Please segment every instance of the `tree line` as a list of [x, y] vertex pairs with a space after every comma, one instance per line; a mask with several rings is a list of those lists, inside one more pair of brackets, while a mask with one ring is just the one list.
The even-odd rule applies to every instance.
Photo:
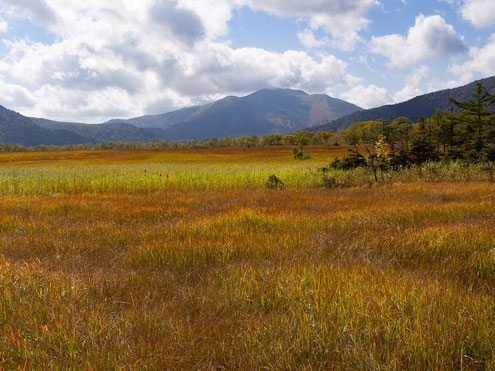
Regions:
[[[334, 168], [346, 169], [363, 166], [368, 166], [373, 170], [375, 177], [378, 170], [421, 164], [428, 161], [451, 160], [459, 160], [473, 162], [480, 162], [485, 163], [493, 179], [493, 162], [495, 162], [495, 116], [493, 109], [495, 102], [495, 95], [485, 90], [481, 83], [477, 83], [473, 97], [465, 101], [460, 101], [453, 98], [448, 99], [462, 110], [458, 113], [437, 111], [431, 118], [420, 118], [416, 123], [404, 117], [400, 117], [390, 122], [384, 120], [355, 123], [345, 130], [339, 131], [338, 136], [344, 142], [355, 147], [347, 157], [335, 160], [330, 166]], [[363, 148], [366, 156], [362, 154]]]
[[129, 142], [121, 141], [111, 142], [64, 145], [39, 145], [31, 147], [27, 147], [19, 144], [0, 144], [0, 152], [48, 151], [94, 150], [131, 149], [174, 149], [197, 148], [238, 147], [282, 146], [331, 145], [338, 144], [336, 137], [332, 131], [313, 132], [305, 131], [300, 131], [292, 134], [272, 134], [264, 136], [260, 136], [254, 135], [235, 138], [228, 137], [222, 138], [214, 138], [206, 140], [200, 140], [194, 139], [186, 141], [177, 142], [164, 140], [149, 142]]

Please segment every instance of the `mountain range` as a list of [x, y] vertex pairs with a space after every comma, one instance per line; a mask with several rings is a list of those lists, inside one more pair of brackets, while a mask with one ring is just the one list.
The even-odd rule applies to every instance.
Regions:
[[141, 128], [146, 128], [170, 140], [205, 139], [229, 136], [233, 137], [279, 133], [285, 134], [326, 123], [353, 112], [361, 110], [361, 108], [347, 102], [321, 94], [309, 95], [301, 90], [277, 89], [264, 89], [242, 98], [230, 96], [207, 105], [188, 108], [160, 115], [139, 117], [124, 121], [114, 120], [110, 122], [125, 122]]
[[150, 130], [139, 128], [130, 124], [122, 122], [117, 123], [89, 124], [66, 122], [59, 122], [37, 118], [30, 118], [34, 123], [42, 128], [53, 131], [58, 130], [63, 130], [74, 134], [81, 138], [77, 143], [95, 143], [120, 141], [133, 142], [149, 142], [164, 139]]
[[[41, 144], [52, 145], [111, 142], [115, 141], [146, 142], [157, 140], [169, 140], [176, 141], [192, 139], [209, 139], [229, 136], [233, 137], [277, 133], [290, 133], [304, 129], [314, 131], [339, 130], [357, 122], [382, 119], [391, 120], [397, 117], [406, 117], [415, 122], [420, 116], [429, 117], [438, 109], [445, 111], [457, 111], [457, 107], [448, 101], [449, 96], [463, 101], [471, 98], [475, 90], [475, 82], [461, 87], [444, 90], [419, 96], [402, 103], [365, 110], [347, 102], [321, 94], [310, 95], [300, 90], [280, 89], [264, 89], [244, 97], [236, 97], [230, 96], [209, 104], [187, 108], [158, 115], [143, 116], [125, 120], [111, 120], [102, 124], [88, 124], [68, 122], [59, 122], [38, 118], [30, 118], [0, 106], [0, 143], [21, 144], [27, 146], [33, 146]], [[495, 76], [480, 81], [490, 92], [495, 93]]]
[[326, 131], [330, 130], [337, 131], [348, 127], [354, 123], [381, 119], [392, 120], [398, 117], [406, 117], [415, 123], [421, 116], [427, 118], [433, 115], [437, 109], [446, 112], [459, 112], [459, 108], [454, 104], [450, 102], [448, 98], [451, 97], [461, 101], [465, 101], [471, 98], [476, 89], [476, 82], [481, 82], [485, 88], [493, 94], [495, 93], [495, 75], [488, 78], [476, 81], [461, 87], [443, 90], [415, 97], [405, 102], [391, 105], [385, 105], [380, 107], [364, 110], [357, 111], [339, 118], [328, 123], [309, 128], [310, 131]]

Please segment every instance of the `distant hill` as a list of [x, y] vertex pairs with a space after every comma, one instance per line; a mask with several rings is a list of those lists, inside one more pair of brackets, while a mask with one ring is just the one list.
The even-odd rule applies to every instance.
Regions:
[[42, 119], [26, 117], [18, 113], [1, 106], [0, 107], [0, 143], [17, 144], [26, 146], [49, 145], [65, 145], [87, 143], [95, 143], [121, 141], [136, 142], [149, 142], [163, 139], [162, 137], [148, 130], [136, 127], [130, 124], [124, 123], [117, 124], [113, 123], [90, 125], [92, 124], [70, 123], [63, 123]]
[[188, 108], [159, 115], [139, 117], [127, 120], [112, 120], [108, 123], [125, 122], [141, 128], [146, 128], [169, 140], [206, 139], [230, 136], [235, 137], [253, 135], [265, 135], [273, 133], [289, 133], [331, 121], [342, 116], [362, 109], [352, 104], [323, 94], [311, 95], [299, 90], [281, 89], [264, 89], [242, 98], [230, 96], [207, 105]]
[[0, 143], [19, 144], [26, 146], [34, 146], [42, 144], [49, 145], [53, 145], [76, 144], [84, 142], [84, 138], [77, 134], [66, 130], [61, 129], [51, 130], [35, 125], [32, 120], [15, 112], [0, 106]]
[[81, 143], [95, 143], [120, 141], [133, 142], [149, 142], [164, 139], [151, 131], [146, 129], [138, 128], [128, 123], [121, 122], [98, 124], [89, 124], [51, 121], [45, 119], [31, 118], [34, 123], [42, 128], [52, 130], [63, 130], [74, 134], [84, 139]]
[[[459, 100], [465, 100], [470, 99], [475, 91], [475, 82], [456, 88], [443, 90], [419, 96], [404, 102], [392, 105], [387, 105], [371, 109], [358, 111], [342, 117], [323, 125], [310, 128], [311, 131], [318, 131], [337, 130], [346, 128], [354, 123], [372, 120], [377, 120], [381, 119], [392, 120], [398, 117], [406, 117], [415, 122], [421, 116], [427, 118], [434, 114], [437, 109], [444, 111], [450, 111], [457, 112], [460, 110], [453, 104], [448, 101], [448, 97], [453, 97]], [[483, 83], [484, 87], [492, 93], [495, 93], [495, 76], [478, 81]]]

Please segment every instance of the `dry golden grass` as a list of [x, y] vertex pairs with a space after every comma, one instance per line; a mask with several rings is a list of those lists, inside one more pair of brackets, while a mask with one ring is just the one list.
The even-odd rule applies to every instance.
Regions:
[[[108, 191], [47, 194], [35, 191], [28, 195], [7, 191], [0, 199], [0, 366], [4, 368], [59, 369], [304, 369], [491, 369], [495, 367], [495, 185], [487, 182], [400, 183], [369, 188], [324, 189], [305, 185], [279, 190], [244, 186], [144, 192], [112, 192], [111, 184]], [[182, 168], [197, 169], [195, 161], [218, 167], [234, 158], [240, 169], [264, 166], [271, 161], [278, 167], [293, 166], [284, 151], [277, 160], [267, 150], [239, 153], [229, 149], [218, 164], [219, 151], [92, 153], [56, 154], [38, 161], [38, 169], [63, 172], [72, 166], [99, 175], [104, 167], [122, 163], [133, 171], [154, 161], [181, 162]], [[21, 156], [5, 170], [18, 174], [36, 167]], [[321, 158], [314, 156], [308, 166], [317, 166], [328, 159], [329, 153], [322, 150]], [[30, 154], [31, 161], [46, 154]], [[92, 166], [87, 155], [98, 159]]]

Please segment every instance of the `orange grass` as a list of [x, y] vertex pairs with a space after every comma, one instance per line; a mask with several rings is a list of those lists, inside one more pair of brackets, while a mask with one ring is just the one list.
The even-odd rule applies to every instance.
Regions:
[[[0, 164], [33, 163], [50, 163], [62, 161], [88, 162], [92, 163], [99, 162], [105, 163], [112, 162], [124, 163], [128, 162], [132, 163], [145, 161], [150, 162], [196, 161], [203, 162], [214, 160], [253, 160], [266, 159], [271, 160], [286, 159], [293, 159], [292, 146], [273, 146], [269, 147], [227, 147], [170, 149], [152, 150], [92, 150], [70, 151], [24, 152], [10, 152], [0, 153]], [[346, 156], [353, 147], [345, 146], [306, 146], [303, 151], [311, 153], [313, 159], [322, 160], [327, 160], [330, 158]]]
[[[339, 189], [303, 188], [281, 190], [245, 189], [158, 192], [153, 194], [94, 193], [48, 196], [5, 195], [0, 200], [0, 366], [7, 369], [214, 369], [490, 369], [495, 367], [495, 186], [489, 182], [399, 184], [363, 189]], [[169, 156], [169, 152], [150, 153], [130, 152], [127, 156]], [[219, 152], [197, 152], [220, 156]]]

